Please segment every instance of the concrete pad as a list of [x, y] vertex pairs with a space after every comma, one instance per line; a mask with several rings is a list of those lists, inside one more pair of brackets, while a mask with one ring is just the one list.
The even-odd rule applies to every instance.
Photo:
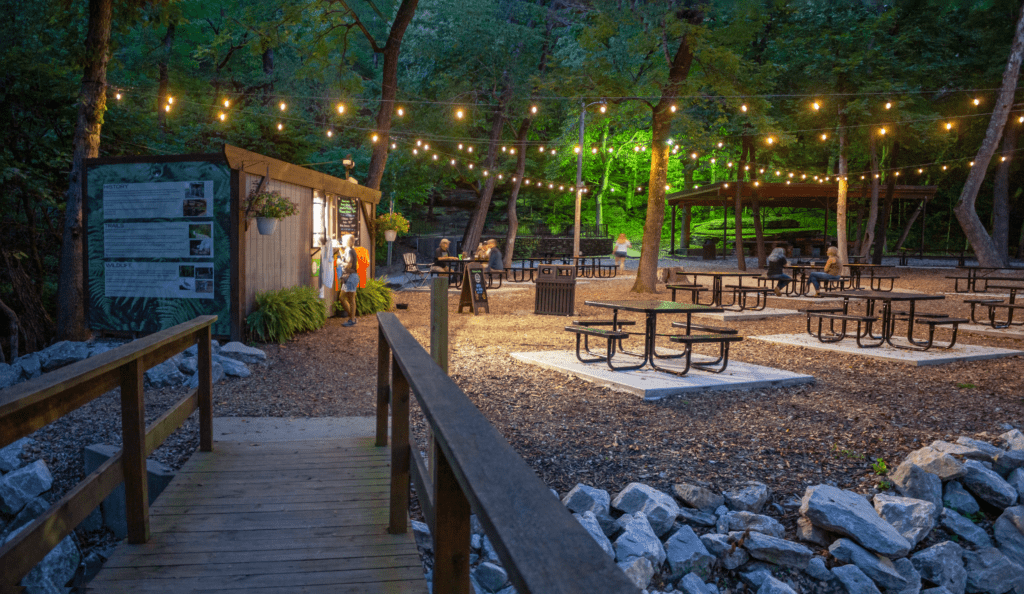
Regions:
[[1009, 293], [974, 293], [952, 292], [944, 292], [943, 295], [962, 298], [963, 299], [1009, 299]]
[[375, 417], [320, 417], [314, 418], [298, 417], [213, 417], [213, 433], [215, 441], [250, 442], [280, 442], [337, 439], [361, 437], [373, 437], [375, 433]]
[[[656, 401], [670, 396], [698, 394], [711, 391], [732, 390], [744, 390], [790, 386], [815, 382], [814, 377], [731, 360], [725, 372], [717, 374], [691, 368], [686, 376], [678, 376], [653, 370], [648, 367], [632, 371], [611, 371], [605, 362], [583, 363], [576, 358], [574, 351], [543, 351], [536, 352], [512, 353], [512, 357], [525, 363], [568, 374], [612, 389], [637, 395], [648, 401]], [[681, 360], [660, 360], [658, 366], [681, 370], [684, 364]], [[616, 361], [620, 356], [623, 365], [639, 363], [639, 358], [617, 354]], [[693, 361], [712, 361], [712, 357], [693, 355]], [[681, 352], [667, 349], [658, 349], [659, 354], [677, 354]]]
[[[795, 316], [805, 315], [796, 310], [772, 308], [767, 306], [765, 309], [758, 311], [747, 310], [741, 311], [728, 311], [717, 313], [694, 313], [693, 318], [706, 318], [724, 322], [733, 321], [749, 321], [780, 317]], [[813, 300], [819, 302], [824, 300]]]
[[1010, 328], [1002, 329], [993, 329], [991, 325], [969, 324], [961, 324], [959, 327], [959, 332], [965, 332], [992, 337], [1024, 340], [1024, 326], [1014, 326]]
[[[852, 337], [836, 343], [822, 343], [815, 337], [804, 334], [795, 334], [759, 336], [748, 336], [747, 339], [758, 340], [770, 343], [801, 347], [847, 355], [856, 355], [915, 366], [927, 366], [962, 361], [975, 361], [1024, 355], [1023, 351], [963, 344], [959, 343], [952, 349], [944, 349], [940, 348], [922, 352], [894, 348], [887, 345], [875, 348], [859, 348]], [[905, 338], [896, 342], [906, 344]]]

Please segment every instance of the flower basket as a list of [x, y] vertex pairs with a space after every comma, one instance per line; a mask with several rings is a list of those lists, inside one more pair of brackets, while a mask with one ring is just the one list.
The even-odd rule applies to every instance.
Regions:
[[256, 218], [258, 231], [262, 235], [270, 235], [274, 233], [278, 220], [296, 214], [297, 206], [289, 200], [276, 191], [268, 192], [264, 191], [250, 195], [245, 204], [246, 218]]
[[397, 230], [393, 229], [386, 229], [384, 232], [385, 241], [392, 242], [397, 238]]
[[256, 219], [258, 231], [260, 235], [272, 235], [276, 229], [276, 227], [279, 219], [266, 217], [257, 217]]
[[374, 228], [377, 245], [382, 246], [385, 241], [394, 241], [398, 233], [407, 233], [409, 230], [409, 221], [399, 213], [385, 213], [378, 216], [374, 221]]

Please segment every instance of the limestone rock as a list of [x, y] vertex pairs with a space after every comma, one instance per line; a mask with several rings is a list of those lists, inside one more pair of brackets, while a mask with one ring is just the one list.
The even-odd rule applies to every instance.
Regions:
[[707, 513], [690, 508], [680, 507], [677, 520], [690, 525], [710, 527], [716, 526], [717, 522], [717, 517], [712, 513]]
[[742, 511], [732, 511], [718, 518], [717, 529], [718, 533], [725, 534], [734, 531], [740, 531], [751, 530], [779, 538], [784, 538], [786, 529], [776, 520], [768, 516]]
[[619, 566], [633, 583], [640, 589], [645, 589], [656, 572], [654, 567], [649, 559], [645, 557], [638, 557], [631, 560], [618, 563]]
[[614, 520], [610, 515], [610, 497], [607, 491], [599, 489], [580, 483], [575, 486], [561, 501], [572, 513], [581, 514], [587, 511], [593, 512], [605, 535], [610, 537], [614, 532]]
[[179, 362], [179, 369], [185, 376], [192, 376], [198, 371], [198, 359], [195, 357], [182, 356], [184, 357]]
[[145, 380], [150, 386], [157, 387], [170, 387], [180, 385], [186, 380], [186, 376], [178, 369], [181, 358], [180, 354], [172, 357], [159, 364], [152, 367], [144, 373]]
[[689, 573], [694, 573], [702, 579], [707, 579], [716, 558], [708, 550], [700, 539], [689, 526], [684, 525], [665, 541], [665, 548], [671, 573], [671, 579], [675, 579]]
[[19, 367], [21, 372], [21, 376], [23, 380], [33, 379], [42, 374], [41, 360], [36, 352], [21, 356], [12, 362], [12, 367]]
[[772, 577], [772, 566], [768, 564], [757, 562], [752, 562], [740, 574], [741, 580], [753, 589], [757, 589], [768, 579]]
[[675, 495], [682, 503], [706, 513], [712, 513], [717, 508], [725, 503], [725, 498], [720, 494], [701, 486], [684, 483], [674, 485], [673, 490]]
[[473, 572], [473, 576], [478, 584], [482, 586], [485, 591], [490, 592], [498, 592], [505, 584], [508, 580], [507, 572], [501, 566], [488, 562], [482, 562]]
[[987, 449], [983, 449], [962, 443], [952, 443], [944, 441], [934, 441], [929, 447], [934, 450], [951, 455], [959, 459], [970, 459], [991, 462], [993, 454], [1002, 450], [989, 445]]
[[259, 349], [249, 347], [239, 342], [229, 342], [219, 349], [219, 355], [231, 358], [247, 364], [261, 364], [266, 362], [267, 358], [266, 353]]
[[923, 500], [883, 494], [877, 494], [874, 498], [874, 507], [878, 514], [889, 523], [914, 546], [930, 533], [935, 525], [936, 507], [933, 503]]
[[43, 460], [37, 460], [32, 463], [10, 472], [0, 478], [0, 512], [9, 515], [15, 515], [31, 500], [42, 493], [50, 489], [52, 485], [52, 476]]
[[964, 567], [967, 573], [967, 580], [966, 591], [974, 593], [1003, 594], [1016, 586], [1020, 592], [1020, 587], [1024, 585], [1024, 568], [1010, 560], [996, 548], [988, 547], [973, 551], [965, 551], [963, 555]]
[[919, 594], [921, 589], [921, 578], [920, 574], [914, 566], [911, 560], [907, 558], [901, 558], [894, 561], [893, 565], [897, 572], [907, 581], [907, 585], [900, 591], [891, 593], [892, 594]]
[[760, 587], [757, 591], [757, 594], [797, 594], [794, 590], [786, 584], [775, 578], [770, 576], [763, 581]]
[[627, 485], [615, 498], [611, 503], [612, 507], [625, 513], [630, 514], [640, 511], [644, 512], [655, 534], [660, 537], [667, 533], [672, 528], [678, 513], [678, 506], [672, 497], [647, 485], [633, 482]]
[[756, 514], [760, 513], [768, 499], [770, 493], [767, 486], [758, 482], [749, 482], [740, 488], [729, 490], [724, 493], [725, 503], [731, 510], [752, 512]]
[[985, 530], [975, 524], [955, 511], [945, 508], [940, 518], [940, 524], [944, 529], [969, 543], [977, 548], [984, 548], [992, 546], [991, 540]]
[[49, 503], [40, 497], [33, 497], [21, 510], [3, 529], [2, 532], [4, 537], [18, 530], [35, 519], [50, 507]]
[[971, 448], [976, 452], [964, 456], [982, 461], [987, 461], [991, 462], [994, 456], [1002, 451], [1002, 449], [987, 442], [962, 436], [954, 442], [958, 445]]
[[955, 543], [948, 541], [931, 546], [912, 555], [911, 560], [923, 579], [946, 588], [953, 594], [964, 594], [967, 578], [967, 573], [963, 565], [963, 549]]
[[855, 565], [845, 565], [832, 569], [833, 573], [842, 584], [849, 594], [881, 594], [876, 585]]
[[587, 531], [591, 536], [610, 557], [615, 558], [615, 551], [611, 542], [604, 533], [594, 513], [588, 510], [580, 514], [573, 514], [577, 520]]
[[1008, 484], [1014, 487], [1018, 494], [1018, 501], [1020, 502], [1024, 496], [1024, 468], [1019, 468], [1010, 472], [1006, 479]]
[[48, 372], [53, 370], [84, 359], [89, 356], [89, 346], [86, 342], [65, 341], [61, 341], [50, 346], [38, 352], [40, 359], [41, 368], [43, 372]]
[[25, 462], [22, 455], [26, 448], [36, 443], [33, 439], [25, 437], [13, 442], [0, 450], [0, 474], [10, 472], [24, 466]]
[[899, 558], [907, 555], [911, 549], [911, 543], [905, 538], [891, 525], [880, 518], [872, 507], [861, 495], [826, 485], [807, 487], [799, 512], [818, 527], [847, 536], [869, 550], [890, 558]]
[[912, 463], [904, 462], [895, 470], [889, 476], [899, 492], [904, 496], [931, 502], [939, 508], [942, 506], [942, 481], [939, 477]]
[[1005, 509], [993, 526], [993, 532], [999, 548], [1006, 556], [1019, 565], [1024, 566], [1024, 506], [1018, 506]]
[[1013, 429], [999, 436], [1001, 441], [1007, 450], [1024, 450], [1024, 434], [1020, 431], [1016, 429]]
[[[81, 561], [81, 554], [72, 534], [60, 541], [21, 581], [20, 585], [25, 587], [25, 592], [32, 594], [41, 593], [63, 593], [68, 590], [63, 586], [74, 576]], [[20, 529], [12, 532], [6, 539], [5, 543], [19, 533]]]
[[969, 460], [963, 464], [964, 476], [960, 479], [965, 488], [982, 500], [1001, 509], [1012, 506], [1018, 500], [1018, 492], [995, 472], [987, 468], [980, 462], [973, 460]]
[[711, 591], [704, 582], [703, 579], [696, 574], [691, 573], [684, 576], [678, 583], [678, 590], [684, 594], [711, 594]]
[[718, 558], [719, 564], [725, 569], [730, 570], [734, 570], [743, 565], [749, 561], [749, 555], [742, 547], [736, 546], [734, 549], [734, 542], [728, 535], [711, 533], [700, 536], [700, 540], [711, 554]]
[[1015, 469], [1024, 467], [1024, 450], [1012, 450], [1000, 452], [993, 457], [993, 470], [1002, 476], [1007, 474]]
[[221, 365], [226, 376], [242, 378], [249, 377], [251, 372], [246, 364], [235, 359], [218, 355], [213, 355], [212, 358], [215, 362]]
[[851, 540], [842, 537], [829, 547], [829, 551], [836, 560], [845, 563], [851, 563], [857, 566], [861, 571], [882, 588], [899, 591], [907, 586], [907, 581], [895, 568], [891, 560], [868, 551]]
[[811, 550], [802, 545], [756, 532], [749, 532], [744, 538], [743, 546], [747, 550], [751, 557], [774, 564], [794, 568], [800, 570], [805, 569], [812, 556]]
[[980, 511], [980, 507], [972, 495], [965, 490], [959, 481], [951, 481], [945, 484], [943, 495], [943, 505], [956, 511], [962, 514], [968, 515], [976, 513]]
[[937, 476], [944, 481], [955, 479], [962, 475], [962, 464], [951, 455], [934, 449], [930, 447], [924, 447], [910, 453], [900, 466], [910, 464], [919, 466], [928, 472]]
[[6, 363], [0, 363], [0, 390], [8, 388], [21, 380], [22, 373], [20, 367], [15, 367]]
[[796, 535], [798, 540], [822, 546], [827, 546], [834, 540], [828, 532], [814, 525], [811, 521], [801, 515], [797, 520]]
[[816, 580], [823, 582], [827, 582], [835, 578], [834, 574], [827, 567], [823, 558], [816, 556], [810, 560], [806, 569], [805, 568], [805, 573]]
[[[225, 378], [224, 369], [217, 361], [212, 361], [211, 376], [212, 384], [216, 384]], [[197, 388], [199, 375], [198, 371], [188, 379], [186, 384], [188, 388]]]
[[638, 557], [646, 557], [654, 567], [660, 567], [666, 558], [665, 549], [652, 528], [645, 513], [641, 511], [629, 515], [630, 519], [622, 523], [623, 533], [614, 542], [617, 562], [629, 562]]

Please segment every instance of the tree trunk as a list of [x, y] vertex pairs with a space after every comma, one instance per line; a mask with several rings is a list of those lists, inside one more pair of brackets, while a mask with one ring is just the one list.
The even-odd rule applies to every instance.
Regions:
[[[880, 265], [885, 251], [889, 221], [891, 217], [896, 182], [898, 178], [892, 170], [886, 181], [886, 191], [878, 222], [878, 229], [875, 236], [875, 249], [872, 262]], [[889, 162], [893, 171], [898, 161], [900, 147], [900, 143], [897, 139], [893, 144]]]
[[[743, 252], [742, 215], [742, 184], [738, 183], [734, 197], [734, 253], [737, 260], [737, 266], [739, 271], [746, 271], [745, 256]], [[723, 251], [725, 246], [723, 244]]]
[[[482, 168], [489, 174], [484, 178], [484, 187], [464, 234], [463, 241], [463, 251], [472, 254], [480, 240], [496, 184], [497, 178], [497, 172], [493, 171], [497, 156], [498, 146], [505, 120], [505, 109], [506, 103], [509, 99], [509, 93], [505, 92], [501, 97], [493, 113], [492, 126], [487, 156]], [[523, 151], [519, 151], [521, 157]]]
[[977, 154], [958, 202], [954, 209], [957, 218], [974, 251], [980, 266], [993, 267], [1006, 265], [987, 233], [976, 212], [976, 199], [989, 164], [998, 143], [1014, 100], [1014, 96], [1024, 50], [1024, 8], [1022, 8], [1017, 23], [1011, 51], [1003, 77], [1002, 83], [984, 140]]
[[[755, 233], [755, 249], [759, 268], [766, 268], [767, 264], [767, 257], [764, 240], [763, 225], [761, 217], [759, 199], [759, 192], [757, 187], [752, 187], [751, 192], [752, 205]], [[749, 136], [744, 136], [744, 141], [747, 145], [747, 154], [749, 160], [756, 162], [756, 147]], [[751, 181], [756, 181], [757, 177], [756, 169], [751, 174]]]
[[83, 274], [83, 252], [82, 189], [85, 158], [97, 158], [103, 117], [106, 105], [106, 77], [111, 27], [112, 0], [90, 0], [86, 42], [86, 61], [78, 101], [78, 112], [73, 143], [72, 161], [66, 198], [65, 219], [61, 248], [60, 269], [57, 303], [58, 307], [57, 334], [60, 340], [86, 340], [91, 336], [85, 320]]
[[[0, 313], [7, 317], [8, 325], [8, 335], [10, 339], [10, 358], [12, 362], [19, 357], [19, 319], [14, 310], [9, 307], [0, 298]], [[5, 363], [5, 357], [2, 346], [0, 346], [0, 363]]]
[[845, 105], [841, 104], [839, 112], [839, 146], [837, 202], [836, 214], [837, 222], [837, 247], [839, 255], [839, 264], [845, 268], [848, 261], [847, 215], [848, 211], [848, 170], [847, 149], [848, 151]]
[[508, 270], [511, 266], [518, 229], [518, 219], [516, 209], [518, 196], [523, 180], [525, 169], [526, 141], [527, 135], [532, 123], [532, 118], [526, 116], [521, 124], [517, 136], [517, 160], [512, 191], [508, 200], [507, 211], [508, 225], [504, 247], [504, 267]]
[[379, 190], [388, 156], [390, 127], [397, 91], [398, 59], [403, 36], [416, 11], [418, 0], [402, 0], [391, 28], [387, 42], [379, 51], [383, 56], [383, 67], [381, 93], [381, 99], [376, 120], [376, 133], [379, 139], [374, 145], [367, 174], [366, 187]]
[[[648, 192], [648, 205], [644, 229], [641, 256], [635, 282], [630, 291], [640, 293], [655, 293], [657, 289], [657, 272], [665, 205], [665, 186], [667, 179], [667, 168], [670, 155], [667, 141], [670, 137], [672, 115], [670, 107], [680, 92], [682, 84], [688, 77], [693, 57], [689, 33], [683, 36], [671, 65], [668, 82], [663, 88], [661, 99], [652, 109], [651, 167]], [[688, 20], [691, 25], [699, 25], [704, 17], [701, 12], [691, 12]]]
[[[748, 160], [751, 150], [747, 136], [743, 136], [741, 142], [741, 153], [736, 168], [733, 204], [741, 202], [742, 192]], [[723, 219], [725, 219], [725, 212], [727, 209], [723, 202]], [[745, 270], [745, 260], [740, 265], [744, 267], [739, 270]], [[725, 247], [723, 238], [723, 252]], [[726, 221], [723, 220], [723, 226]]]
[[167, 102], [169, 83], [169, 64], [176, 25], [175, 21], [171, 21], [168, 25], [166, 33], [163, 42], [163, 54], [158, 65], [158, 99], [156, 108], [158, 121], [161, 130], [165, 129], [167, 113], [165, 109]]
[[601, 148], [602, 160], [604, 165], [601, 179], [597, 193], [595, 195], [595, 235], [600, 235], [600, 231], [602, 211], [602, 204], [603, 198], [609, 186], [610, 180], [610, 171], [615, 159], [614, 153], [609, 153], [607, 147], [607, 140], [609, 135], [609, 131], [607, 123], [605, 123], [602, 136]]
[[875, 231], [878, 218], [879, 184], [879, 166], [877, 152], [877, 144], [875, 135], [870, 132], [869, 137], [870, 171], [870, 200], [869, 213], [865, 226], [865, 230], [861, 245], [860, 256], [864, 258], [868, 256], [874, 243]]
[[692, 206], [688, 205], [683, 207], [683, 223], [681, 235], [681, 243], [680, 247], [683, 251], [683, 256], [687, 255], [691, 240]]
[[908, 218], [900, 237], [894, 246], [892, 251], [897, 252], [902, 247], [906, 240], [916, 219], [920, 216], [923, 211], [927, 200], [920, 200], [918, 205]]
[[1001, 152], [1004, 159], [997, 165], [994, 182], [992, 222], [992, 240], [995, 248], [1001, 259], [1005, 262], [1009, 262], [1009, 222], [1010, 218], [1009, 195], [1009, 178], [1019, 132], [1019, 126], [1008, 126], [1004, 133]]

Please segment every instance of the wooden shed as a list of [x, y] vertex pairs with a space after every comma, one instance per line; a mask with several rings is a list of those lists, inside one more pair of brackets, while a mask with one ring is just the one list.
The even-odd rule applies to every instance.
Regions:
[[[213, 334], [234, 340], [243, 339], [246, 316], [254, 309], [257, 293], [300, 285], [319, 286], [319, 279], [313, 275], [313, 258], [318, 258], [323, 238], [336, 239], [349, 232], [370, 252], [370, 276], [373, 272], [374, 243], [368, 222], [372, 220], [381, 193], [343, 179], [226, 144], [222, 153], [166, 156], [91, 159], [86, 162], [84, 191], [86, 311], [90, 329], [115, 333], [151, 333], [199, 315], [212, 314], [220, 316]], [[254, 220], [245, 218], [245, 197], [260, 188], [279, 192], [298, 206], [296, 215], [280, 220], [273, 235], [260, 235]], [[334, 292], [329, 289], [323, 293], [329, 312], [333, 312]]]

